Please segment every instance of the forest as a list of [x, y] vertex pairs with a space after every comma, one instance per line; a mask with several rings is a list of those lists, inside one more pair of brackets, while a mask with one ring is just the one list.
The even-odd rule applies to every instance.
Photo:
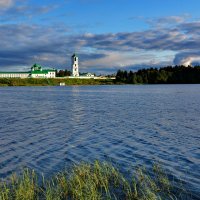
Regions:
[[166, 66], [168, 67], [158, 68], [160, 69], [154, 68], [142, 69], [137, 71], [137, 72], [122, 70], [118, 70], [116, 76], [116, 82], [119, 82], [131, 84], [177, 84], [200, 83], [200, 66], [191, 67], [191, 66], [186, 67], [184, 66], [176, 66], [174, 67], [170, 66]]

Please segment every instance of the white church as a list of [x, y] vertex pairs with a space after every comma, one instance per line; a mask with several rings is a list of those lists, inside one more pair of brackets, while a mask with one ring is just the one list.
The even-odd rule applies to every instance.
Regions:
[[71, 58], [72, 68], [71, 67], [71, 72], [73, 77], [79, 77], [79, 67], [78, 60], [78, 56], [74, 53]]
[[80, 76], [79, 73], [79, 60], [77, 54], [74, 53], [71, 58], [71, 64], [72, 62], [71, 67], [71, 76], [68, 78], [79, 78], [81, 79], [94, 78], [94, 74], [89, 73], [85, 73]]

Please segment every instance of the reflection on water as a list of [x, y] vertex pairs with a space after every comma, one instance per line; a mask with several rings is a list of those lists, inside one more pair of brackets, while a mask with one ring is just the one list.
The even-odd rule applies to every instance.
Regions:
[[129, 86], [97, 86], [53, 87], [22, 87], [0, 88], [0, 177], [6, 177], [14, 171], [20, 170], [23, 166], [27, 166], [49, 175], [62, 169], [73, 162], [80, 162], [81, 160], [90, 161], [97, 159], [103, 160], [110, 159], [120, 164], [122, 169], [128, 169], [137, 164], [146, 164], [147, 166], [155, 160], [160, 161], [167, 169], [188, 182], [193, 190], [200, 191], [200, 183], [200, 127], [199, 123], [200, 119], [200, 89], [199, 85], [161, 85]]
[[71, 105], [71, 119], [73, 122], [73, 124], [78, 124], [76, 125], [80, 124], [83, 119], [84, 113], [84, 104], [82, 104], [81, 100], [80, 87], [74, 86], [73, 88], [72, 86], [71, 93], [72, 98], [69, 105], [70, 107]]

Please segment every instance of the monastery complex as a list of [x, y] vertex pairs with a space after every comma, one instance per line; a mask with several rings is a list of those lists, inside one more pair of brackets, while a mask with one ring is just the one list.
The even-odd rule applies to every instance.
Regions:
[[[43, 69], [43, 67], [37, 64], [34, 64], [31, 68], [31, 70], [27, 72], [0, 72], [0, 78], [56, 78], [56, 69]], [[79, 69], [78, 56], [75, 54], [73, 54], [71, 58], [71, 76], [67, 77], [70, 78], [94, 78], [94, 75], [90, 73], [83, 74], [85, 75], [83, 76], [79, 76]]]

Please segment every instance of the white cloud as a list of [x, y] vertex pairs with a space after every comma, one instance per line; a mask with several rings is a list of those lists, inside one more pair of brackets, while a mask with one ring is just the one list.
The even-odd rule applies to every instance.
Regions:
[[[85, 60], [80, 63], [81, 64], [81, 68], [85, 69], [94, 68], [98, 69], [105, 68], [109, 69], [116, 68], [126, 68], [130, 66], [137, 66], [141, 65], [148, 66], [160, 65], [161, 61], [163, 63], [169, 63], [169, 60], [172, 60], [174, 55], [173, 52], [167, 52], [165, 53], [157, 51], [146, 51], [142, 50], [133, 52], [121, 51], [123, 52], [117, 51], [119, 52], [113, 51], [108, 51], [104, 50], [106, 51], [100, 51], [98, 52], [106, 55], [106, 56], [98, 58], [90, 59]], [[168, 56], [164, 55], [168, 53]]]
[[13, 5], [13, 0], [0, 0], [0, 9], [6, 9]]
[[196, 65], [198, 63], [199, 65], [200, 61], [200, 52], [198, 51], [194, 52], [188, 51], [190, 52], [184, 52], [176, 54], [174, 61], [175, 64], [178, 65], [185, 65], [183, 66]]
[[[136, 32], [126, 32], [112, 33], [96, 34], [92, 33], [78, 34], [75, 35], [71, 33], [70, 29], [64, 25], [57, 26], [51, 25], [38, 25], [18, 24], [4, 24], [0, 25], [0, 36], [1, 40], [0, 55], [1, 62], [0, 64], [0, 68], [13, 67], [29, 66], [34, 63], [38, 62], [45, 66], [53, 66], [57, 68], [64, 68], [70, 66], [70, 56], [74, 51], [80, 54], [80, 63], [82, 71], [99, 70], [113, 70], [121, 68], [131, 67], [132, 69], [136, 66], [163, 66], [172, 64], [174, 58], [174, 64], [182, 64], [186, 65], [190, 64], [194, 64], [200, 61], [200, 53], [199, 49], [200, 45], [200, 33], [199, 29], [200, 25], [200, 21], [192, 21], [187, 23], [180, 18], [172, 16], [170, 20], [180, 22], [173, 27], [165, 27], [158, 29], [152, 27], [144, 31]], [[8, 9], [8, 13], [12, 10]]]

